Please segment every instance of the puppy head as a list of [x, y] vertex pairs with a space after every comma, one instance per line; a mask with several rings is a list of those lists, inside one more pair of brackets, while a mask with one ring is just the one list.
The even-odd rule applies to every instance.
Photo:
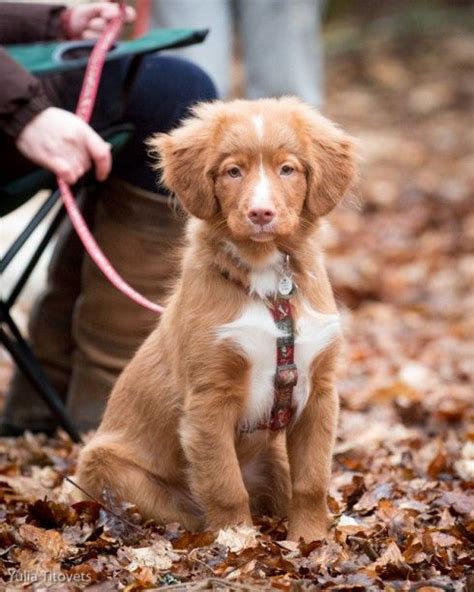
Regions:
[[338, 203], [353, 179], [355, 169], [351, 139], [314, 109], [295, 98], [249, 101], [218, 102], [196, 106], [191, 117], [169, 134], [159, 134], [150, 140], [151, 149], [159, 155], [163, 182], [178, 198], [189, 213], [201, 219], [218, 222], [223, 220], [232, 237], [260, 242], [270, 241], [295, 234], [304, 218], [311, 221], [326, 214]]

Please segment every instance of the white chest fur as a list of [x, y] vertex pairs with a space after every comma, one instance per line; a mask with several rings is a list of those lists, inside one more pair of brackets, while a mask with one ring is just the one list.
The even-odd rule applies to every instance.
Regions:
[[[229, 340], [245, 354], [251, 364], [249, 393], [245, 420], [242, 427], [251, 429], [270, 415], [274, 394], [273, 386], [276, 367], [276, 339], [283, 334], [275, 325], [272, 315], [265, 304], [259, 298], [250, 302], [237, 319], [220, 327], [217, 331], [218, 340]], [[302, 308], [302, 314], [297, 318], [295, 336], [295, 361], [298, 371], [298, 382], [293, 393], [293, 400], [297, 416], [301, 413], [308, 399], [310, 388], [309, 373], [312, 362], [335, 338], [340, 331], [339, 316], [318, 313], [306, 304]]]

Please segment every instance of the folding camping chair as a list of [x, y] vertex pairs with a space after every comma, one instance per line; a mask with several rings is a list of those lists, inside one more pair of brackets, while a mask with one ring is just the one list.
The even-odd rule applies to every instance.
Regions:
[[[51, 191], [37, 211], [0, 260], [0, 275], [9, 267], [38, 226], [56, 206], [56, 212], [28, 262], [20, 271], [9, 294], [0, 294], [0, 343], [6, 348], [17, 365], [55, 416], [59, 425], [67, 432], [73, 441], [79, 442], [81, 438], [72, 420], [67, 414], [61, 398], [50, 383], [33, 351], [19, 329], [11, 313], [13, 307], [35, 268], [41, 256], [53, 237], [65, 215], [64, 206], [58, 206], [60, 197], [53, 174], [43, 169], [38, 169], [20, 178], [0, 186], [0, 218], [4, 217], [28, 201], [40, 191], [46, 189]], [[11, 56], [31, 72], [38, 76], [53, 72], [66, 71], [85, 67], [92, 42], [43, 43], [9, 46], [7, 50]], [[203, 41], [208, 31], [185, 29], [157, 29], [140, 38], [129, 41], [117, 42], [106, 58], [110, 61], [127, 56], [132, 58], [124, 85], [125, 92], [131, 86], [141, 60], [145, 54], [159, 50], [175, 48]], [[101, 133], [102, 137], [112, 145], [112, 157], [116, 156], [125, 145], [133, 132], [133, 127], [126, 124], [111, 128]], [[95, 181], [92, 174], [87, 174], [76, 187], [75, 191], [94, 188]]]

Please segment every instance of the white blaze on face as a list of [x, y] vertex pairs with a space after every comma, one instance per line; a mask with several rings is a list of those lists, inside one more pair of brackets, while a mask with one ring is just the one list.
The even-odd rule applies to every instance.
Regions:
[[[260, 161], [257, 181], [254, 186], [249, 203], [250, 209], [274, 209], [274, 205], [271, 193], [271, 187], [270, 182], [264, 168], [262, 156], [260, 156]], [[252, 120], [258, 139], [262, 142], [264, 133], [264, 121], [262, 115], [254, 115]]]
[[273, 201], [271, 197], [271, 186], [268, 177], [265, 172], [263, 165], [262, 159], [260, 159], [258, 179], [254, 186], [250, 201], [250, 208], [265, 209], [273, 209], [274, 207]]
[[263, 118], [261, 115], [257, 115], [252, 118], [258, 139], [261, 141], [263, 140], [264, 123]]

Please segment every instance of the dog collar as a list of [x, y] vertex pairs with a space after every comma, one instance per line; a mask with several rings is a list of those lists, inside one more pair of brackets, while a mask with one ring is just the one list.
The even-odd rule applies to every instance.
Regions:
[[[276, 339], [276, 369], [274, 381], [274, 399], [270, 415], [268, 419], [259, 423], [256, 427], [243, 431], [252, 432], [258, 429], [268, 429], [276, 431], [286, 428], [293, 416], [292, 394], [298, 380], [298, 374], [297, 367], [294, 361], [295, 341], [295, 329], [291, 299], [296, 292], [296, 287], [293, 281], [288, 253], [286, 254], [281, 276], [278, 283], [278, 292], [276, 296], [263, 300], [270, 311], [277, 327], [284, 335]], [[243, 289], [249, 294], [248, 288], [240, 281], [231, 277], [227, 271], [221, 271], [222, 276], [231, 281]]]

